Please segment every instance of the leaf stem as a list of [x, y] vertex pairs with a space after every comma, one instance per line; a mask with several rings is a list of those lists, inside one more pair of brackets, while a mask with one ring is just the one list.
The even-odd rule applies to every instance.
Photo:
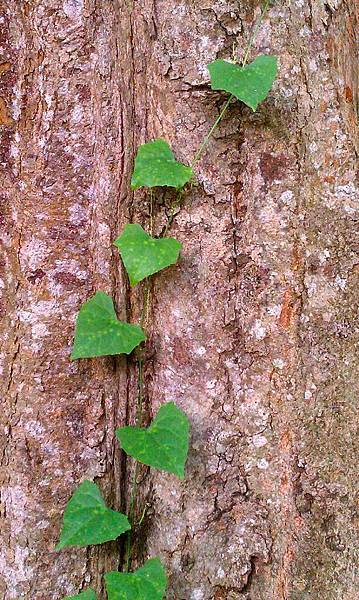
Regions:
[[[222, 120], [234, 96], [230, 95], [223, 108], [219, 115], [204, 139], [195, 155], [190, 167], [193, 169], [195, 165], [199, 162], [208, 143], [219, 124]], [[247, 63], [250, 51], [254, 42], [255, 38], [270, 4], [270, 0], [266, 0], [265, 4], [263, 6], [262, 13], [255, 27], [252, 35], [248, 43], [241, 65], [242, 69]]]

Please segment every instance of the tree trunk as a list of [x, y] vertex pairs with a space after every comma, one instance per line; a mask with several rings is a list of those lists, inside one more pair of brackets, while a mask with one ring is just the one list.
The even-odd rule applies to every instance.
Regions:
[[[167, 597], [178, 600], [255, 600], [354, 599], [358, 585], [355, 567], [357, 516], [355, 501], [356, 406], [359, 390], [357, 310], [358, 262], [356, 165], [358, 78], [355, 32], [359, 23], [356, 0], [279, 0], [273, 3], [253, 43], [252, 54], [278, 54], [281, 72], [268, 98], [255, 114], [238, 102], [233, 103], [197, 168], [197, 183], [185, 196], [170, 233], [184, 245], [180, 264], [153, 278], [147, 324], [148, 338], [144, 375], [146, 416], [150, 419], [164, 401], [175, 401], [191, 417], [192, 437], [186, 480], [142, 468], [137, 514], [146, 509], [141, 525], [135, 529], [135, 566], [148, 556], [160, 556], [166, 564], [170, 580]], [[113, 241], [127, 221], [138, 222], [160, 235], [169, 213], [174, 193], [130, 193], [129, 182], [137, 145], [159, 136], [169, 141], [179, 160], [188, 164], [223, 105], [224, 95], [209, 90], [206, 64], [217, 57], [240, 59], [261, 10], [257, 0], [22, 0], [4, 0], [0, 22], [0, 113], [2, 189], [0, 200], [1, 262], [2, 374], [0, 590], [3, 600], [60, 598], [92, 585], [104, 599], [102, 574], [123, 565], [123, 543], [55, 552], [64, 505], [84, 477], [97, 480], [110, 506], [127, 510], [133, 466], [120, 455], [114, 428], [134, 419], [138, 376], [134, 357], [69, 361], [75, 319], [81, 303], [99, 288], [115, 296], [119, 316], [138, 323], [142, 302], [141, 289], [129, 290]]]

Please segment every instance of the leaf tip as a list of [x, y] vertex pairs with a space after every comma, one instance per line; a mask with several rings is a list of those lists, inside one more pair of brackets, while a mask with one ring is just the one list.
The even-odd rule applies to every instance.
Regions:
[[135, 287], [139, 282], [138, 280], [134, 278], [129, 275], [129, 279], [130, 285], [131, 287]]

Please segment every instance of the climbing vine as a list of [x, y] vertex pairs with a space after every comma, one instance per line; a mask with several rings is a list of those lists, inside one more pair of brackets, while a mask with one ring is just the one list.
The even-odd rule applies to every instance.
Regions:
[[[189, 445], [190, 426], [188, 418], [173, 401], [162, 405], [149, 427], [142, 428], [142, 414], [143, 386], [142, 375], [143, 359], [140, 352], [138, 360], [139, 377], [136, 426], [127, 426], [117, 429], [116, 436], [123, 451], [137, 462], [134, 476], [128, 517], [107, 507], [97, 485], [90, 481], [83, 481], [73, 494], [64, 511], [63, 524], [57, 550], [70, 546], [84, 547], [117, 539], [121, 535], [127, 536], [124, 572], [112, 572], [104, 575], [108, 600], [162, 600], [167, 586], [166, 572], [159, 558], [148, 559], [143, 566], [131, 573], [132, 535], [139, 463], [173, 474], [183, 480]], [[118, 321], [112, 298], [100, 290], [83, 304], [78, 315], [71, 358], [76, 359], [130, 353], [147, 342], [144, 327], [149, 291], [149, 277], [178, 262], [182, 245], [177, 240], [166, 235], [174, 217], [175, 205], [172, 209], [163, 237], [156, 238], [149, 234], [138, 224], [127, 224], [115, 243], [132, 287], [144, 282], [144, 303], [140, 325]], [[185, 186], [194, 179], [194, 169], [234, 97], [255, 111], [260, 103], [265, 100], [277, 75], [277, 60], [275, 56], [261, 55], [248, 65], [247, 61], [253, 40], [269, 3], [267, 2], [240, 65], [226, 60], [216, 60], [208, 65], [212, 88], [229, 94], [222, 110], [200, 146], [190, 166], [178, 162], [167, 142], [161, 139], [150, 141], [140, 146], [137, 153], [131, 183], [133, 191], [143, 186], [150, 189], [163, 186], [175, 188], [177, 192], [175, 204], [177, 206], [185, 192]], [[91, 588], [74, 596], [68, 596], [67, 600], [96, 600], [96, 594]]]

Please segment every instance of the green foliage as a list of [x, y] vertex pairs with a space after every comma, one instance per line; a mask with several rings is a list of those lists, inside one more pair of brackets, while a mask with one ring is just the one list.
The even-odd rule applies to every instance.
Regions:
[[122, 427], [117, 430], [116, 434], [124, 451], [141, 463], [175, 474], [180, 478], [184, 478], [184, 468], [188, 453], [189, 437], [189, 421], [187, 417], [172, 401], [161, 406], [155, 418], [147, 429], [131, 426]]
[[148, 560], [143, 567], [139, 568], [133, 573], [127, 573], [111, 572], [105, 575], [106, 588], [108, 596], [108, 600], [162, 600], [166, 590], [167, 582], [167, 578], [164, 569], [159, 558], [154, 558]]
[[65, 508], [63, 526], [59, 542], [55, 550], [59, 550], [67, 546], [84, 546], [98, 544], [115, 539], [123, 533], [131, 529], [130, 523], [125, 515], [107, 508], [97, 485], [90, 481], [84, 481], [74, 493]]
[[116, 315], [111, 297], [104, 293], [99, 291], [90, 299], [82, 305], [77, 320], [74, 344], [71, 356], [72, 359], [85, 358], [125, 353], [130, 354], [134, 348], [146, 339], [145, 334], [139, 326], [126, 323], [118, 320]]
[[255, 111], [259, 103], [263, 101], [267, 96], [277, 75], [277, 56], [271, 56], [261, 55], [255, 59], [252, 63], [243, 67], [223, 60], [216, 60], [208, 65], [211, 78], [211, 86], [213, 90], [223, 90], [233, 95]]
[[[245, 67], [222, 60], [216, 60], [208, 65], [212, 89], [226, 91], [231, 95], [200, 146], [192, 162], [192, 168], [177, 162], [167, 142], [158, 139], [140, 146], [135, 161], [135, 166], [131, 182], [132, 188], [166, 186], [181, 190], [193, 175], [193, 168], [199, 161], [207, 144], [227, 110], [233, 96], [254, 110], [266, 98], [277, 74], [277, 57], [261, 55]], [[123, 450], [139, 462], [174, 474], [183, 479], [188, 452], [190, 427], [188, 418], [172, 401], [161, 407], [148, 429], [131, 426], [119, 428], [116, 434]], [[81, 307], [77, 320], [72, 359], [100, 356], [124, 353], [128, 354], [147, 338], [139, 326], [118, 321], [111, 297], [102, 292], [98, 292]], [[63, 525], [57, 550], [69, 546], [84, 546], [101, 543], [115, 539], [123, 533], [131, 530], [131, 525], [126, 516], [107, 507], [96, 484], [86, 480], [76, 490], [66, 506]], [[146, 278], [177, 262], [182, 245], [173, 238], [153, 239], [137, 224], [127, 224], [123, 232], [114, 243], [118, 248], [132, 287]], [[112, 572], [105, 575], [106, 588], [109, 600], [163, 600], [167, 585], [167, 577], [163, 566], [158, 558], [147, 560], [144, 566], [131, 573]], [[138, 360], [139, 370], [138, 400], [137, 409], [141, 423], [143, 394], [142, 367], [143, 357]], [[129, 519], [134, 523], [137, 483], [137, 472], [136, 468], [131, 493]], [[96, 600], [95, 590], [89, 589], [74, 596], [67, 596], [64, 600]], [[126, 559], [126, 571], [131, 563], [132, 542], [130, 532], [127, 536]], [[270, 4], [267, 0], [253, 38]], [[166, 227], [166, 231], [172, 223], [175, 203]], [[245, 54], [244, 64], [253, 42], [252, 37]], [[177, 192], [177, 202], [182, 192]], [[145, 314], [146, 302], [141, 313]]]
[[94, 591], [95, 590], [89, 589], [85, 591], [84, 591], [77, 595], [71, 596], [67, 596], [62, 600], [96, 600], [96, 595]]
[[131, 286], [134, 286], [142, 280], [151, 275], [177, 262], [181, 248], [181, 244], [174, 238], [167, 238], [155, 239], [150, 237], [139, 224], [127, 224], [123, 232], [114, 243], [119, 250], [125, 267], [129, 277]]
[[182, 188], [192, 177], [192, 169], [176, 161], [174, 156], [167, 142], [161, 139], [157, 139], [140, 146], [135, 161], [135, 166], [131, 182], [132, 189], [136, 189], [143, 186], [148, 187], [165, 186], [177, 188]]

